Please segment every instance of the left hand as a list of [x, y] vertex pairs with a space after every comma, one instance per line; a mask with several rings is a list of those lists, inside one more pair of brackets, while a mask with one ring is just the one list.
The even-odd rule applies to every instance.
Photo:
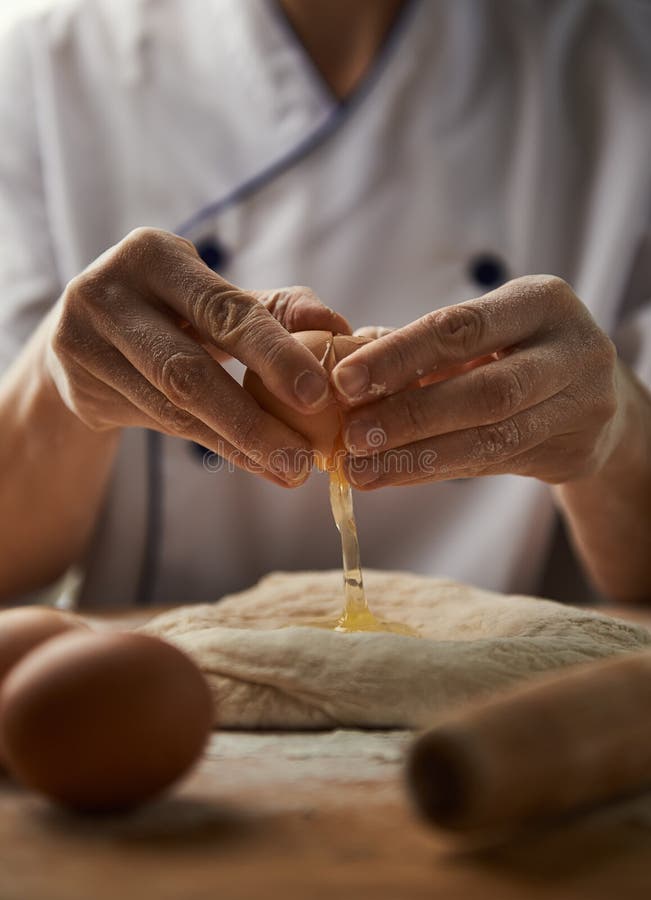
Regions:
[[344, 418], [344, 440], [348, 453], [347, 472], [354, 485], [365, 488], [509, 473], [531, 476], [550, 483], [562, 483], [595, 474], [604, 466], [621, 437], [620, 382], [615, 347], [568, 285], [557, 276], [530, 276], [515, 280], [475, 300], [437, 310], [357, 350], [334, 368], [333, 379], [340, 400], [349, 408]]

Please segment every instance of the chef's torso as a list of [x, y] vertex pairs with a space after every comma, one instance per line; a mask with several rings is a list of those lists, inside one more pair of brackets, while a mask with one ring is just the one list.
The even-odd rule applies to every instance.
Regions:
[[[649, 216], [651, 143], [645, 37], [630, 3], [630, 16], [608, 3], [463, 0], [409, 2], [365, 81], [344, 105], [331, 95], [271, 0], [162, 0], [158, 1], [70, 3], [29, 27], [34, 106], [41, 149], [41, 177], [50, 246], [38, 244], [22, 265], [43, 268], [38, 294], [47, 305], [66, 281], [136, 225], [155, 225], [185, 234], [227, 279], [248, 289], [306, 283], [356, 326], [405, 324], [431, 309], [466, 300], [522, 273], [551, 272], [567, 279], [604, 329], [616, 329]], [[86, 603], [210, 601], [273, 570], [339, 566], [339, 542], [328, 510], [326, 477], [316, 474], [299, 490], [286, 491], [233, 468], [189, 443], [136, 430], [126, 432], [89, 559], [82, 597]], [[364, 565], [446, 575], [500, 590], [533, 591], [539, 585], [555, 515], [549, 488], [536, 480], [506, 476], [390, 489], [355, 496]]]

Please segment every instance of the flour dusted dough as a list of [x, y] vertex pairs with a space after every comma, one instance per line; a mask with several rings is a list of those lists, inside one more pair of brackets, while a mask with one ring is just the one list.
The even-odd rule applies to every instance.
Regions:
[[527, 597], [501, 595], [449, 581], [401, 573], [365, 571], [365, 580], [371, 608], [378, 616], [412, 625], [423, 637], [419, 639], [386, 633], [342, 634], [315, 628], [281, 626], [339, 612], [342, 604], [342, 572], [273, 573], [248, 590], [225, 597], [217, 604], [180, 607], [155, 618], [141, 629], [171, 641], [193, 657], [207, 677], [216, 702], [216, 720], [222, 727], [299, 729], [336, 727], [422, 727], [460, 703], [546, 671], [651, 645], [650, 631], [594, 612]]

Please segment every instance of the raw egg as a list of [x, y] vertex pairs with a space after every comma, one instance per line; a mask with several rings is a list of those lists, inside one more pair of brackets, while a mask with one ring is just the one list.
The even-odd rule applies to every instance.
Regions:
[[[301, 434], [311, 443], [315, 453], [315, 460], [319, 468], [326, 470], [332, 467], [331, 462], [341, 430], [341, 409], [335, 400], [321, 412], [311, 415], [301, 414], [285, 404], [269, 391], [256, 373], [249, 369], [245, 373], [243, 384], [256, 400], [260, 406]], [[370, 338], [345, 335], [335, 335], [326, 331], [306, 331], [293, 333], [293, 337], [309, 348], [329, 373], [336, 364], [361, 346], [369, 342]]]
[[75, 631], [49, 640], [18, 663], [6, 677], [0, 696], [0, 733], [8, 768], [23, 784], [68, 807], [88, 811], [115, 811], [133, 808], [159, 793], [182, 775], [200, 757], [213, 721], [212, 701], [206, 681], [197, 666], [177, 648], [157, 638], [133, 633], [98, 633]]

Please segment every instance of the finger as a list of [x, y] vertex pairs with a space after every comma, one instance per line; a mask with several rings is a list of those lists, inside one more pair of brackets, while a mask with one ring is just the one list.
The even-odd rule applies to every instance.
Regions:
[[478, 357], [470, 362], [460, 364], [444, 369], [440, 369], [436, 372], [425, 376], [418, 379], [418, 385], [422, 387], [427, 385], [446, 380], [470, 370], [502, 358], [509, 355], [509, 351], [500, 351], [482, 357]]
[[566, 315], [569, 302], [580, 308], [579, 302], [565, 283], [550, 276], [534, 276], [515, 280], [477, 299], [431, 312], [414, 322], [361, 348], [337, 365], [333, 372], [334, 384], [343, 401], [356, 405], [403, 389], [417, 379], [517, 345], [550, 328], [558, 319], [561, 311]]
[[93, 431], [103, 431], [118, 428], [135, 427], [156, 428], [159, 424], [133, 405], [124, 395], [97, 378], [80, 363], [69, 359], [65, 369], [61, 368], [55, 380], [61, 397], [65, 404], [80, 421]]
[[534, 477], [549, 484], [561, 484], [572, 478], [578, 466], [584, 461], [583, 451], [580, 447], [572, 448], [559, 448], [559, 452], [550, 453], [546, 445], [539, 445], [530, 451], [521, 454], [507, 461], [488, 466], [475, 472], [472, 477], [483, 477], [510, 474], [528, 477]]
[[[540, 450], [543, 445], [538, 445], [529, 451], [492, 465], [466, 469], [454, 476], [457, 480], [503, 475], [516, 475], [524, 477], [534, 477], [549, 484], [562, 484], [571, 477], [576, 465], [580, 460], [580, 454], [572, 451], [558, 455], [552, 455]], [[449, 480], [450, 476], [423, 471], [409, 476], [403, 471], [398, 471], [384, 482], [372, 481], [362, 485], [354, 485], [361, 490], [372, 490], [382, 487], [401, 487], [416, 486], [439, 481]]]
[[283, 447], [288, 455], [295, 451], [308, 452], [307, 442], [283, 422], [262, 410], [250, 394], [246, 391], [196, 343], [181, 331], [174, 328], [163, 313], [147, 307], [141, 313], [136, 302], [125, 312], [117, 309], [100, 323], [100, 329], [105, 332], [105, 336], [140, 373], [176, 408], [188, 412], [245, 454], [267, 461], [272, 453], [277, 455]]
[[230, 357], [228, 353], [220, 349], [210, 341], [204, 340], [195, 330], [192, 325], [181, 317], [177, 315], [172, 314], [171, 321], [188, 337], [200, 345], [211, 357], [214, 361], [220, 365], [228, 361]]
[[[219, 374], [224, 378], [224, 390], [218, 389], [211, 402], [214, 413], [197, 415], [176, 401], [181, 394], [178, 388], [169, 390], [171, 397], [151, 380], [157, 363], [145, 352], [147, 376], [116, 348], [107, 344], [100, 353], [80, 354], [77, 361], [100, 381], [117, 391], [156, 424], [155, 428], [167, 434], [193, 440], [211, 449], [249, 471], [267, 471], [285, 482], [300, 483], [308, 476], [311, 463], [311, 452], [304, 438], [259, 408], [249, 395], [222, 369]], [[158, 379], [171, 385], [175, 384], [175, 365], [180, 364], [180, 384], [186, 376], [183, 356], [172, 360], [168, 356], [159, 372], [169, 371]], [[134, 342], [124, 337], [123, 344], [132, 355]], [[156, 342], [156, 331], [150, 327], [148, 336]], [[161, 340], [169, 338], [167, 331]]]
[[338, 334], [351, 334], [350, 324], [344, 317], [325, 305], [310, 287], [294, 286], [271, 291], [250, 291], [251, 295], [262, 303], [277, 320], [290, 332], [296, 332], [308, 330], [323, 330]]
[[552, 346], [543, 344], [490, 362], [443, 381], [395, 394], [347, 413], [344, 418], [343, 435], [347, 451], [354, 455], [364, 455], [378, 450], [381, 435], [381, 449], [388, 450], [431, 437], [480, 425], [497, 423], [550, 398], [567, 388], [573, 377], [572, 360], [564, 366], [558, 366], [557, 354]]
[[[251, 295], [265, 306], [269, 311], [290, 333], [311, 330], [323, 330], [338, 334], [350, 334], [350, 325], [344, 317], [323, 304], [310, 288], [299, 286], [270, 291], [250, 291]], [[201, 344], [211, 357], [221, 364], [229, 358], [229, 354], [217, 348], [211, 342], [203, 341], [188, 322], [178, 317], [180, 327]]]
[[139, 229], [124, 240], [115, 255], [121, 276], [126, 265], [140, 294], [161, 301], [189, 322], [202, 340], [208, 340], [256, 372], [271, 392], [298, 411], [313, 413], [323, 409], [331, 400], [329, 376], [307, 347], [294, 339], [264, 306], [251, 295], [230, 284], [206, 266], [190, 243], [173, 235], [152, 229]]
[[[74, 388], [70, 393], [73, 410], [90, 429], [99, 431], [111, 428], [138, 427], [192, 440], [206, 448], [206, 452], [211, 457], [207, 462], [206, 468], [210, 471], [217, 471], [216, 456], [230, 461], [234, 464], [252, 471], [253, 467], [248, 459], [222, 438], [217, 438], [202, 422], [189, 423], [187, 431], [182, 435], [150, 417], [141, 409], [130, 402], [124, 395], [97, 378], [78, 363], [73, 363], [70, 369]], [[256, 472], [274, 483], [285, 485], [280, 479], [258, 466]]]
[[204, 460], [205, 468], [212, 473], [222, 468], [216, 456], [244, 470], [258, 475], [282, 487], [294, 487], [303, 482], [288, 482], [265, 469], [232, 446], [225, 439], [218, 437], [202, 423], [189, 421], [183, 433], [179, 433], [167, 423], [155, 420], [119, 392], [94, 376], [80, 364], [75, 363], [74, 379], [75, 413], [80, 414], [85, 424], [93, 430], [102, 430], [112, 427], [139, 427], [190, 440], [207, 448], [208, 458]]
[[[351, 482], [358, 487], [369, 488], [409, 483], [422, 480], [433, 481], [472, 477], [491, 467], [502, 467], [500, 471], [511, 471], [510, 461], [547, 441], [553, 434], [561, 445], [567, 441], [567, 435], [571, 433], [575, 409], [570, 399], [562, 401], [553, 398], [501, 422], [449, 433], [365, 457], [348, 457], [345, 465]], [[550, 449], [550, 454], [559, 451]]]

